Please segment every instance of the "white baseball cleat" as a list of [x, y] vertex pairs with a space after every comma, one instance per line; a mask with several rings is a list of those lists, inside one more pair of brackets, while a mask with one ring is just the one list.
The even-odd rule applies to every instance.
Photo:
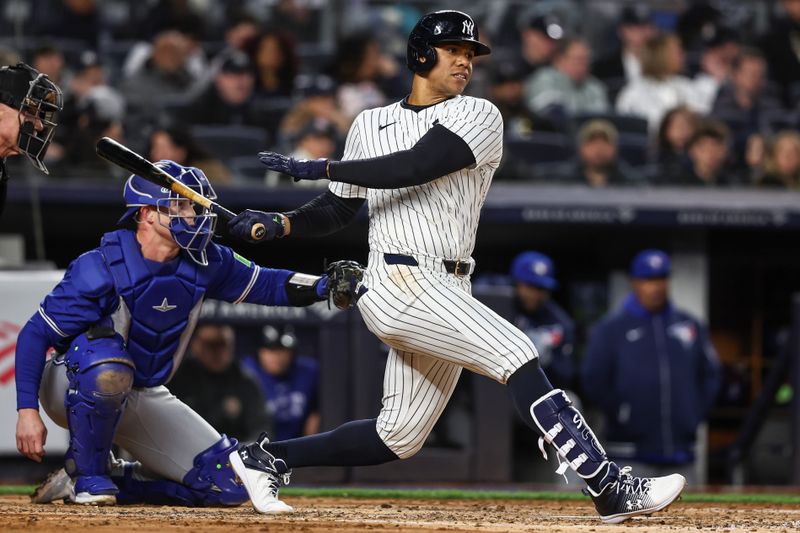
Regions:
[[295, 512], [293, 508], [282, 501], [278, 498], [280, 486], [289, 485], [291, 472], [284, 461], [275, 457], [263, 449], [262, 445], [270, 442], [263, 432], [257, 441], [229, 454], [229, 460], [234, 471], [245, 486], [254, 508], [257, 512], [265, 514], [283, 514]]

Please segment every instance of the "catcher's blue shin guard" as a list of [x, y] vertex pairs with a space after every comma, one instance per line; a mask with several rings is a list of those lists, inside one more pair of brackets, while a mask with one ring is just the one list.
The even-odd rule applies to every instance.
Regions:
[[557, 473], [562, 474], [570, 467], [582, 478], [589, 480], [597, 477], [609, 463], [606, 453], [580, 413], [572, 405], [566, 394], [561, 389], [554, 389], [537, 400], [530, 406], [530, 414], [542, 434], [539, 440], [540, 449], [546, 460], [545, 443], [553, 445], [557, 452], [560, 462]]
[[108, 459], [115, 431], [133, 382], [134, 363], [126, 351], [122, 337], [108, 327], [97, 327], [76, 338], [65, 355], [65, 360], [69, 385], [65, 400], [70, 437], [69, 448], [65, 456], [65, 467], [68, 474], [75, 479], [75, 494], [112, 495], [118, 491], [109, 475]]
[[248, 495], [244, 487], [237, 481], [228, 459], [229, 454], [238, 448], [238, 440], [224, 436], [209, 448], [196, 456], [193, 462], [194, 466], [186, 475], [181, 483], [163, 479], [149, 480], [137, 479], [134, 473], [134, 463], [125, 464], [124, 475], [114, 476], [113, 480], [119, 488], [117, 504], [134, 504], [143, 503], [165, 505], [178, 505], [194, 507], [213, 506], [236, 506], [248, 500]]

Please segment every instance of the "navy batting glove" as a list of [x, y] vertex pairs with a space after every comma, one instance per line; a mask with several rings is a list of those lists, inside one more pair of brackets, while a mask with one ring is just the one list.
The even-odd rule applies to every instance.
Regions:
[[311, 160], [301, 159], [297, 159], [273, 152], [265, 151], [259, 153], [259, 160], [270, 169], [282, 173], [292, 176], [296, 181], [304, 179], [307, 180], [316, 180], [328, 178], [328, 159], [315, 159]]
[[[248, 209], [240, 213], [228, 222], [228, 228], [231, 234], [243, 240], [253, 243], [273, 240], [273, 239], [283, 237], [284, 228], [281, 215], [278, 213], [270, 213], [252, 210]], [[263, 238], [259, 240], [252, 239], [252, 226], [258, 223], [264, 224], [265, 230], [265, 234]]]

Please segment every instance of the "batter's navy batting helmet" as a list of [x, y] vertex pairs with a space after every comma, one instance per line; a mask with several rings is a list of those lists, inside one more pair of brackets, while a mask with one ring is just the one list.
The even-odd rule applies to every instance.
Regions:
[[417, 23], [412, 30], [409, 37], [407, 49], [407, 65], [413, 72], [423, 72], [432, 69], [436, 61], [435, 44], [451, 42], [461, 42], [470, 43], [475, 46], [475, 56], [486, 55], [490, 54], [490, 48], [479, 41], [479, 34], [472, 18], [463, 12], [452, 10], [443, 10], [424, 15]]

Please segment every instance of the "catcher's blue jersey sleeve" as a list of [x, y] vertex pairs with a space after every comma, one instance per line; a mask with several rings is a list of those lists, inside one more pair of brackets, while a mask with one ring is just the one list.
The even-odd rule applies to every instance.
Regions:
[[241, 256], [229, 248], [212, 243], [209, 247], [209, 260], [217, 259], [218, 266], [207, 292], [207, 297], [235, 303], [246, 302], [274, 306], [289, 305], [285, 289], [287, 280], [295, 273], [287, 270], [264, 268]]
[[20, 333], [17, 344], [16, 359], [17, 408], [38, 408], [38, 391], [44, 366], [47, 349], [51, 346], [62, 352], [76, 336], [84, 332], [114, 311], [119, 302], [115, 292], [112, 278], [99, 251], [93, 250], [80, 256], [71, 263], [62, 279], [41, 303], [39, 308]]

